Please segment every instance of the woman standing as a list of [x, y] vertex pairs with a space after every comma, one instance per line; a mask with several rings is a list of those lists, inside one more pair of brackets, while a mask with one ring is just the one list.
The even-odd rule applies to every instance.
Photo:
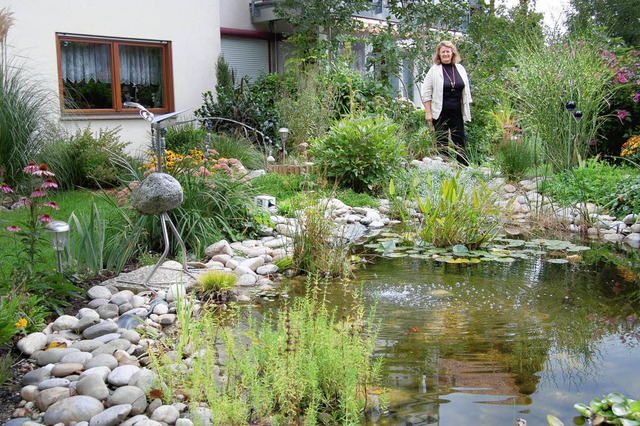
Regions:
[[471, 97], [469, 81], [466, 71], [463, 66], [459, 64], [460, 60], [458, 52], [454, 44], [450, 41], [441, 41], [437, 46], [433, 59], [434, 65], [430, 68], [422, 85], [421, 95], [425, 108], [425, 117], [427, 122], [434, 125], [439, 145], [448, 145], [449, 133], [456, 148], [458, 162], [464, 165], [469, 165], [466, 150], [466, 140], [464, 128], [464, 122], [471, 120], [470, 109]]

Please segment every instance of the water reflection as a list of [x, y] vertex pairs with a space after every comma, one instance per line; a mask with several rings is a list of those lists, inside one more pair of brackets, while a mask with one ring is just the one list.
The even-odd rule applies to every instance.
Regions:
[[342, 305], [346, 293], [361, 287], [367, 305], [377, 304], [377, 315], [382, 324], [375, 356], [385, 358], [385, 385], [388, 389], [388, 411], [370, 424], [513, 425], [518, 417], [526, 418], [530, 425], [544, 425], [548, 414], [553, 414], [568, 424], [577, 413], [572, 407], [575, 402], [585, 402], [613, 391], [618, 391], [640, 399], [640, 374], [637, 367], [640, 351], [637, 346], [623, 343], [611, 329], [603, 331], [601, 318], [623, 318], [638, 312], [627, 296], [638, 288], [635, 283], [621, 282], [614, 265], [595, 263], [591, 265], [550, 264], [537, 259], [506, 264], [449, 265], [415, 259], [382, 259], [358, 273], [357, 281], [348, 286], [330, 285], [328, 299], [337, 305]]

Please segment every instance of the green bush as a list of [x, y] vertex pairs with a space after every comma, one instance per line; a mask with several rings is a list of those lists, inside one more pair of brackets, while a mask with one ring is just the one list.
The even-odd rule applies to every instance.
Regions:
[[327, 178], [335, 179], [341, 187], [350, 188], [357, 192], [365, 192], [376, 193], [381, 191], [388, 181], [394, 170], [400, 166], [405, 152], [405, 146], [398, 136], [398, 125], [381, 116], [375, 117], [363, 117], [352, 119], [344, 119], [331, 128], [327, 135], [312, 142], [311, 153], [316, 164], [325, 171]]
[[202, 128], [194, 126], [192, 122], [185, 124], [168, 127], [164, 136], [167, 149], [169, 149], [180, 154], [187, 154], [191, 149], [203, 150], [205, 145], [206, 130]]
[[240, 161], [244, 167], [251, 171], [265, 167], [265, 155], [247, 138], [240, 136], [230, 136], [222, 134], [216, 134], [211, 136], [210, 147], [216, 151], [219, 158], [234, 158]]
[[631, 177], [635, 174], [632, 170], [613, 165], [595, 158], [580, 162], [579, 167], [553, 175], [550, 179], [543, 181], [540, 187], [541, 192], [563, 206], [569, 206], [577, 203], [592, 202], [601, 206], [608, 204], [621, 193], [626, 184], [630, 182]]
[[100, 129], [97, 135], [94, 135], [89, 127], [77, 132], [69, 138], [59, 139], [45, 145], [40, 155], [56, 174], [58, 183], [61, 189], [86, 188], [112, 188], [118, 186], [120, 182], [119, 176], [120, 170], [113, 160], [114, 156], [125, 156], [124, 149], [128, 144], [119, 140], [119, 128], [111, 130]]

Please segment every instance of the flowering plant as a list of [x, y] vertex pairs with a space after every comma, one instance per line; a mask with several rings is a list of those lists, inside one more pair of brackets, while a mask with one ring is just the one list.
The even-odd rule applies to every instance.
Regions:
[[[48, 223], [53, 222], [53, 217], [46, 211], [56, 211], [60, 208], [55, 202], [44, 200], [49, 191], [58, 187], [53, 178], [54, 175], [45, 164], [38, 165], [32, 161], [22, 170], [28, 177], [15, 190], [5, 183], [0, 183], [0, 193], [13, 201], [11, 209], [27, 208], [29, 212], [24, 220], [6, 227], [6, 231], [14, 234], [23, 244], [23, 250], [14, 251], [17, 261], [13, 268], [25, 268], [29, 272], [33, 272], [33, 267], [38, 258], [40, 250], [39, 242], [43, 237]], [[20, 192], [29, 195], [21, 195]]]
[[621, 150], [621, 157], [625, 157], [629, 159], [640, 159], [640, 133], [632, 136], [622, 145]]

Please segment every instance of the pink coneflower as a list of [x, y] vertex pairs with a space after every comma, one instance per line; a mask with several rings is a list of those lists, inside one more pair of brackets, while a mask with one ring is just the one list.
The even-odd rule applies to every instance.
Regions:
[[35, 162], [31, 162], [22, 170], [26, 173], [33, 173], [40, 169], [39, 168], [37, 164]]
[[50, 172], [48, 166], [44, 163], [40, 165], [36, 171], [32, 172], [34, 175], [43, 176], [54, 176], [54, 173]]
[[47, 195], [47, 192], [42, 189], [36, 189], [31, 193], [31, 197], [34, 198], [43, 197]]
[[20, 231], [20, 228], [18, 226], [12, 225], [8, 227], [7, 226], [7, 231], [16, 233]]
[[45, 223], [49, 223], [53, 222], [54, 219], [48, 214], [45, 214], [38, 217], [38, 218], [41, 222]]
[[32, 202], [28, 199], [23, 197], [16, 202], [16, 206], [18, 207], [31, 206]]
[[58, 188], [58, 186], [56, 182], [51, 178], [47, 178], [42, 184], [41, 187], [44, 188]]
[[55, 210], [59, 210], [60, 208], [55, 202], [51, 201], [52, 202], [45, 202], [43, 206], [49, 207]]
[[633, 101], [637, 103], [638, 102], [640, 101], [640, 92], [637, 92], [633, 97]]
[[629, 112], [625, 110], [618, 110], [617, 115], [620, 120], [624, 120], [629, 114]]
[[6, 183], [2, 183], [1, 185], [0, 183], [0, 191], [4, 192], [5, 193], [10, 193], [14, 192]]

